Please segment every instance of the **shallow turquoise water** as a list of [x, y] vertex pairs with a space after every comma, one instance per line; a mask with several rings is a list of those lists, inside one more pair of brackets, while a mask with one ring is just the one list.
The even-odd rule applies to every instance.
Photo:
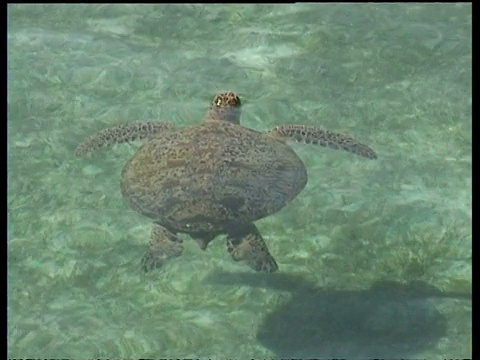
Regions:
[[[9, 5], [8, 13], [8, 330], [9, 357], [149, 357], [202, 358], [319, 357], [471, 357], [471, 73], [471, 6], [467, 4], [297, 4], [293, 5], [70, 5]], [[130, 209], [119, 192], [120, 170], [139, 144], [120, 145], [86, 159], [75, 158], [72, 153], [79, 142], [99, 129], [134, 120], [151, 119], [183, 125], [199, 123], [214, 92], [235, 89], [245, 101], [241, 124], [261, 131], [283, 123], [319, 125], [333, 131], [346, 132], [377, 150], [379, 158], [373, 162], [344, 152], [298, 144], [292, 145], [308, 167], [309, 183], [301, 195], [281, 211], [257, 223], [281, 269], [273, 275], [254, 274], [245, 264], [232, 262], [219, 238], [204, 253], [186, 236], [184, 255], [146, 276], [138, 265], [150, 232], [150, 221]]]

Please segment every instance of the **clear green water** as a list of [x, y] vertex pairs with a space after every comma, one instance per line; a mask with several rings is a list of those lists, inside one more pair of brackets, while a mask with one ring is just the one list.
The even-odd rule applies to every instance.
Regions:
[[[298, 4], [292, 5], [113, 5], [11, 5], [8, 12], [8, 357], [232, 358], [317, 357], [413, 357], [418, 358], [471, 357], [471, 127], [471, 6], [467, 4], [385, 4], [381, 5]], [[347, 132], [373, 147], [380, 157], [374, 162], [343, 152], [306, 145], [293, 145], [309, 169], [309, 183], [301, 195], [281, 211], [257, 223], [281, 269], [274, 275], [255, 274], [244, 264], [232, 262], [221, 239], [214, 241], [204, 253], [185, 236], [185, 255], [146, 275], [140, 271], [139, 262], [149, 236], [150, 221], [130, 209], [119, 193], [120, 169], [139, 144], [120, 145], [83, 160], [73, 157], [74, 148], [83, 138], [102, 128], [134, 120], [156, 119], [186, 125], [199, 122], [213, 93], [230, 89], [238, 91], [244, 100], [243, 124], [262, 131], [281, 123], [315, 124], [334, 131]]]

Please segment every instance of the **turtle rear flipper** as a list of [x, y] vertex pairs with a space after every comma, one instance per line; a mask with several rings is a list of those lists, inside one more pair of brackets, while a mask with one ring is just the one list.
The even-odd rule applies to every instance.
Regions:
[[303, 142], [309, 144], [314, 144], [326, 147], [345, 150], [366, 158], [373, 159], [377, 159], [377, 153], [368, 146], [359, 142], [353, 138], [345, 134], [333, 132], [314, 126], [302, 125], [280, 125], [266, 132], [266, 135], [286, 141], [291, 140], [299, 142]]
[[171, 130], [175, 128], [172, 124], [150, 121], [138, 121], [107, 128], [99, 131], [90, 136], [80, 143], [75, 150], [75, 156], [84, 156], [104, 147], [109, 147], [115, 144], [141, 140], [143, 140], [161, 131]]
[[157, 224], [156, 223], [152, 229], [150, 242], [149, 242], [147, 250], [142, 259], [141, 264], [144, 271], [146, 272], [162, 266], [166, 260], [180, 256], [183, 250], [182, 241], [178, 236], [165, 228]]
[[227, 248], [232, 257], [235, 261], [239, 261], [243, 260], [247, 262], [250, 267], [256, 271], [269, 272], [269, 273], [274, 272], [279, 268], [275, 260], [271, 255], [262, 237], [257, 228], [252, 222], [244, 226], [230, 230], [227, 235]]

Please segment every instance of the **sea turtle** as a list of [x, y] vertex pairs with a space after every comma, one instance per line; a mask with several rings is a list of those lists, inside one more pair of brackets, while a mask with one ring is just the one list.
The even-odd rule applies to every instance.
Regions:
[[189, 234], [203, 250], [217, 235], [225, 234], [227, 238], [227, 249], [235, 261], [244, 260], [256, 271], [275, 272], [278, 268], [254, 222], [278, 211], [298, 195], [307, 183], [307, 173], [303, 162], [286, 142], [290, 140], [315, 144], [348, 151], [373, 160], [378, 156], [371, 148], [346, 135], [327, 131], [314, 126], [300, 125], [279, 125], [263, 133], [240, 125], [240, 99], [233, 91], [216, 94], [201, 124], [180, 128], [167, 123], [145, 121], [129, 123], [102, 130], [88, 138], [77, 147], [76, 155], [82, 156], [102, 147], [134, 140], [146, 140], [124, 167], [121, 178], [121, 192], [134, 210], [153, 219], [154, 223], [148, 248], [142, 259], [142, 266], [145, 271], [160, 267], [167, 259], [179, 256], [183, 251], [182, 241], [178, 233]]

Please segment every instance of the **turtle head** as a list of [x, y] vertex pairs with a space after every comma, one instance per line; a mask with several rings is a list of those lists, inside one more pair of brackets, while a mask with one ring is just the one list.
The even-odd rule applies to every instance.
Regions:
[[240, 99], [235, 92], [231, 91], [216, 94], [213, 99], [210, 107], [204, 119], [206, 121], [210, 121], [214, 120], [219, 121], [226, 121], [238, 124], [240, 123], [241, 103]]

